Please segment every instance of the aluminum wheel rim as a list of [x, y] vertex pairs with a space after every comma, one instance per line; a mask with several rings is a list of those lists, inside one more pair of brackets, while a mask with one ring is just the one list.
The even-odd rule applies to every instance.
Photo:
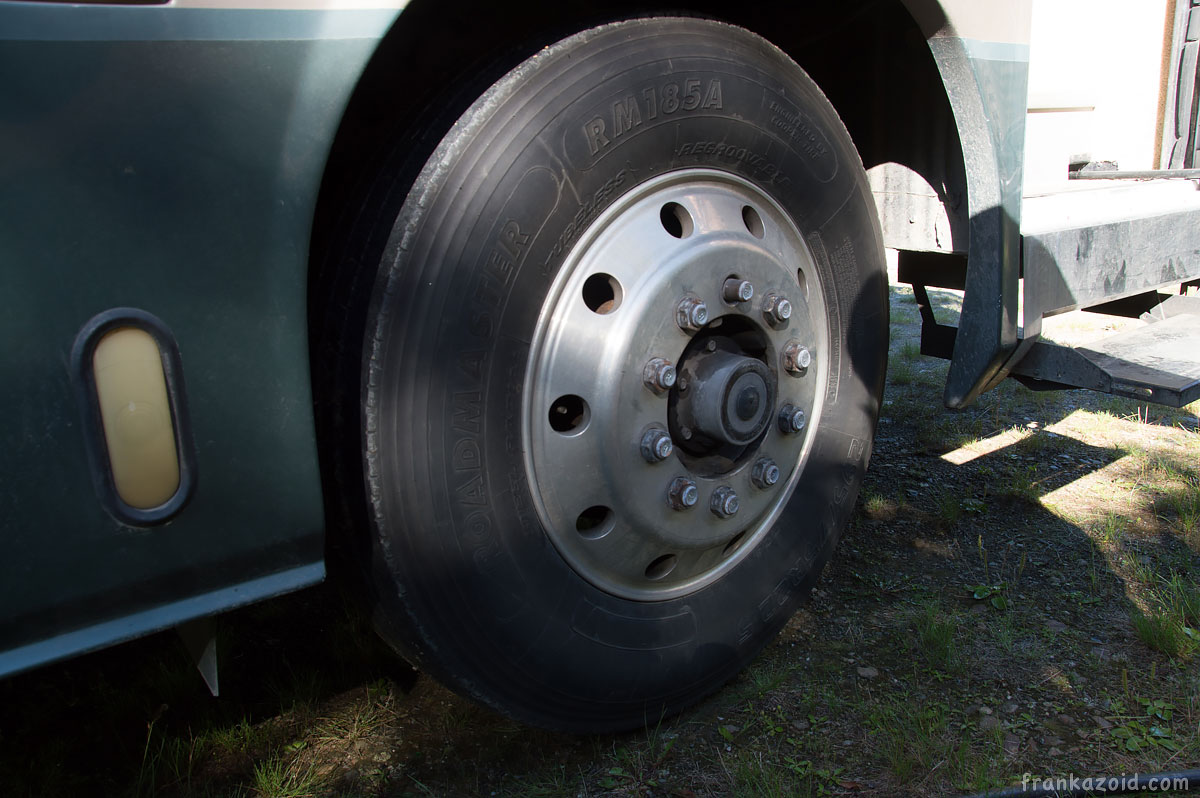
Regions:
[[[543, 305], [531, 346], [522, 400], [524, 459], [536, 510], [551, 542], [579, 575], [607, 593], [634, 600], [663, 600], [688, 594], [719, 579], [759, 545], [800, 483], [820, 418], [827, 379], [828, 328], [823, 293], [810, 251], [787, 214], [757, 187], [729, 173], [691, 168], [662, 175], [629, 191], [590, 225], [567, 256]], [[768, 428], [725, 468], [702, 467], [685, 451], [671, 406], [683, 396], [662, 363], [679, 367], [694, 363], [694, 340], [721, 339], [721, 329], [753, 330], [739, 338], [762, 343], [755, 355], [775, 379]], [[656, 429], [673, 433], [673, 452], [662, 460], [643, 450]], [[687, 312], [698, 300], [708, 309], [708, 318], [699, 329], [685, 329]], [[751, 283], [754, 295], [747, 301], [728, 297], [730, 276]], [[695, 505], [677, 510], [681, 502], [677, 479], [694, 485]], [[733, 492], [737, 511], [723, 516], [714, 505]], [[789, 429], [779, 413], [786, 407], [790, 418], [801, 411], [802, 429]], [[766, 485], [764, 459], [773, 462], [780, 472], [774, 485]], [[769, 313], [782, 297], [791, 304], [790, 319]]]

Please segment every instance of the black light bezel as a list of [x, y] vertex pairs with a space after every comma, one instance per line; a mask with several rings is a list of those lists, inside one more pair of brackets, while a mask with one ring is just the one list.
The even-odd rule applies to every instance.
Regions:
[[[186, 506], [194, 492], [197, 482], [196, 458], [187, 405], [181, 357], [174, 335], [162, 320], [147, 311], [135, 308], [113, 308], [97, 314], [84, 325], [76, 336], [71, 353], [72, 376], [81, 411], [84, 436], [91, 474], [99, 498], [106, 511], [122, 524], [135, 527], [157, 526], [168, 522]], [[155, 340], [160, 354], [171, 415], [179, 474], [179, 487], [168, 500], [153, 508], [136, 508], [123, 501], [116, 489], [101, 415], [93, 365], [95, 348], [107, 333], [124, 327], [133, 327], [147, 333]]]

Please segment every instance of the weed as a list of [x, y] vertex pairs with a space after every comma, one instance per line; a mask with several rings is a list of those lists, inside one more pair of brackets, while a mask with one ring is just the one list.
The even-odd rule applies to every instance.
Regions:
[[1174, 524], [1180, 536], [1196, 548], [1200, 548], [1200, 480], [1188, 477], [1182, 487], [1169, 490], [1164, 497], [1164, 503], [1174, 516]]
[[573, 783], [569, 777], [565, 765], [558, 765], [539, 777], [520, 780], [515, 786], [517, 793], [528, 798], [556, 798], [560, 796], [572, 796], [576, 794]]
[[760, 699], [778, 688], [787, 680], [794, 670], [794, 666], [785, 660], [764, 658], [749, 672], [750, 684], [750, 693], [755, 699]]
[[166, 705], [162, 705], [147, 724], [147, 736], [143, 747], [141, 763], [133, 790], [135, 796], [156, 794], [161, 785], [190, 785], [194, 764], [202, 744], [201, 740], [195, 739], [188, 741], [155, 733], [158, 720], [166, 709]]
[[644, 744], [636, 744], [614, 750], [615, 766], [608, 771], [608, 778], [622, 780], [637, 787], [638, 792], [659, 788], [658, 778], [668, 757], [673, 753], [677, 740], [677, 734], [662, 732], [661, 719], [658, 725], [647, 729]]
[[1104, 517], [1093, 527], [1099, 539], [1107, 546], [1115, 547], [1120, 546], [1129, 523], [1126, 517], [1118, 515], [1114, 512], [1105, 512]]
[[302, 766], [298, 760], [287, 761], [281, 756], [274, 756], [255, 765], [253, 777], [253, 788], [260, 798], [308, 798], [315, 795], [319, 785], [314, 765]]
[[1008, 585], [1005, 581], [993, 584], [985, 584], [970, 586], [968, 589], [975, 600], [985, 600], [995, 609], [1002, 611], [1009, 609], [1009, 600], [1007, 596]]
[[916, 379], [917, 375], [917, 371], [911, 361], [906, 361], [894, 360], [889, 365], [888, 379], [893, 385], [904, 386], [912, 384]]
[[1099, 603], [1101, 599], [1101, 592], [1100, 575], [1096, 565], [1096, 554], [1095, 549], [1090, 550], [1089, 579], [1089, 596], [1080, 602], [1084, 604], [1092, 604]]
[[954, 493], [949, 492], [941, 495], [938, 501], [938, 519], [945, 525], [951, 527], [959, 521], [962, 516], [964, 510], [962, 500]]
[[1113, 738], [1117, 739], [1126, 751], [1135, 753], [1153, 747], [1160, 747], [1172, 752], [1178, 751], [1180, 746], [1169, 729], [1163, 724], [1145, 724], [1137, 720], [1129, 720], [1109, 731]]
[[1177, 617], [1181, 624], [1190, 627], [1200, 627], [1200, 585], [1184, 578], [1178, 573], [1166, 580], [1164, 585], [1165, 601], [1171, 613]]
[[1036, 465], [1027, 464], [1023, 466], [1014, 467], [1009, 473], [1007, 481], [1001, 487], [1001, 493], [1010, 497], [1032, 503], [1036, 503], [1041, 495], [1038, 488], [1037, 471]]
[[1147, 614], [1136, 611], [1132, 616], [1132, 621], [1137, 637], [1148, 646], [1174, 659], [1187, 660], [1195, 653], [1196, 641], [1178, 621], [1169, 614], [1154, 612]]
[[246, 752], [262, 743], [262, 735], [257, 734], [254, 727], [245, 715], [236, 722], [228, 726], [218, 726], [209, 733], [209, 741], [214, 750], [225, 753], [241, 753]]
[[986, 513], [987, 507], [986, 503], [982, 500], [974, 497], [967, 497], [961, 501], [962, 510], [967, 513], [974, 514], [982, 514]]
[[1005, 614], [991, 627], [997, 644], [1006, 655], [1012, 655], [1016, 648], [1018, 633], [1018, 626], [1013, 614]]
[[954, 636], [957, 623], [952, 617], [948, 617], [936, 603], [928, 603], [917, 612], [914, 619], [917, 643], [920, 651], [930, 666], [951, 673], [959, 673], [965, 668], [959, 655]]
[[869, 493], [864, 495], [863, 504], [863, 512], [869, 519], [887, 521], [892, 520], [898, 515], [899, 505], [893, 500], [879, 494]]
[[351, 742], [368, 737], [375, 730], [394, 718], [393, 697], [388, 680], [381, 680], [366, 686], [365, 700], [354, 702], [339, 715], [323, 718], [317, 729], [317, 739], [321, 741], [334, 741]]
[[947, 738], [948, 724], [945, 705], [937, 703], [922, 706], [916, 702], [898, 701], [876, 707], [867, 720], [879, 749], [894, 776], [901, 782], [908, 782], [925, 772], [947, 757], [947, 749], [954, 747]]
[[[775, 761], [761, 752], [741, 754], [736, 761], [732, 772], [733, 788], [733, 795], [757, 798], [791, 798], [795, 796], [813, 794], [808, 779], [797, 775], [796, 770]], [[797, 770], [805, 771], [804, 764], [797, 763]]]

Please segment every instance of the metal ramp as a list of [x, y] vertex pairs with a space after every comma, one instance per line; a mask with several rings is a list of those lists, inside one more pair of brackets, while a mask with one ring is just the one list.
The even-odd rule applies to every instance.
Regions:
[[[1118, 185], [1025, 198], [1022, 243], [1024, 340], [1019, 350], [1024, 354], [1010, 366], [1010, 375], [1035, 388], [1078, 387], [1178, 407], [1200, 399], [1200, 297], [1159, 293], [1168, 286], [1195, 284], [1200, 275], [1200, 194], [1194, 181], [1182, 180]], [[1070, 347], [1038, 340], [1042, 318], [1078, 308], [1140, 319], [1150, 323], [1085, 346]]]
[[1180, 407], [1200, 399], [1200, 314], [1187, 312], [1156, 321], [1141, 328], [1126, 331], [1092, 344], [1073, 348], [1038, 342], [1012, 370], [1011, 375], [1036, 387], [1081, 387], [1139, 400]]

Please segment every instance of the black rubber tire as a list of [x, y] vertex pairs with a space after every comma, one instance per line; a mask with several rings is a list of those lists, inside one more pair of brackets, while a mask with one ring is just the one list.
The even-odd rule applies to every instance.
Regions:
[[[850, 513], [869, 455], [884, 380], [888, 317], [881, 235], [860, 159], [833, 108], [801, 69], [774, 46], [743, 29], [700, 19], [652, 18], [605, 25], [565, 39], [526, 61], [489, 89], [450, 130], [420, 173], [391, 229], [367, 314], [363, 362], [362, 429], [378, 625], [385, 638], [423, 669], [464, 694], [529, 723], [563, 730], [600, 731], [631, 728], [676, 712], [727, 682], [783, 625], [819, 576]], [[826, 404], [803, 480], [772, 532], [725, 577], [679, 599], [632, 602], [597, 590], [568, 566], [538, 523], [521, 453], [521, 395], [530, 341], [544, 298], [564, 256], [588, 222], [631, 186], [667, 171], [695, 166], [723, 169], [755, 183], [789, 212], [815, 254], [830, 325], [830, 373]], [[612, 118], [614, 102], [645, 103], [648, 88], [678, 101], [640, 109], [642, 123], [626, 129]], [[701, 93], [695, 103], [685, 91], [697, 85]], [[606, 120], [603, 134], [591, 121]]]

